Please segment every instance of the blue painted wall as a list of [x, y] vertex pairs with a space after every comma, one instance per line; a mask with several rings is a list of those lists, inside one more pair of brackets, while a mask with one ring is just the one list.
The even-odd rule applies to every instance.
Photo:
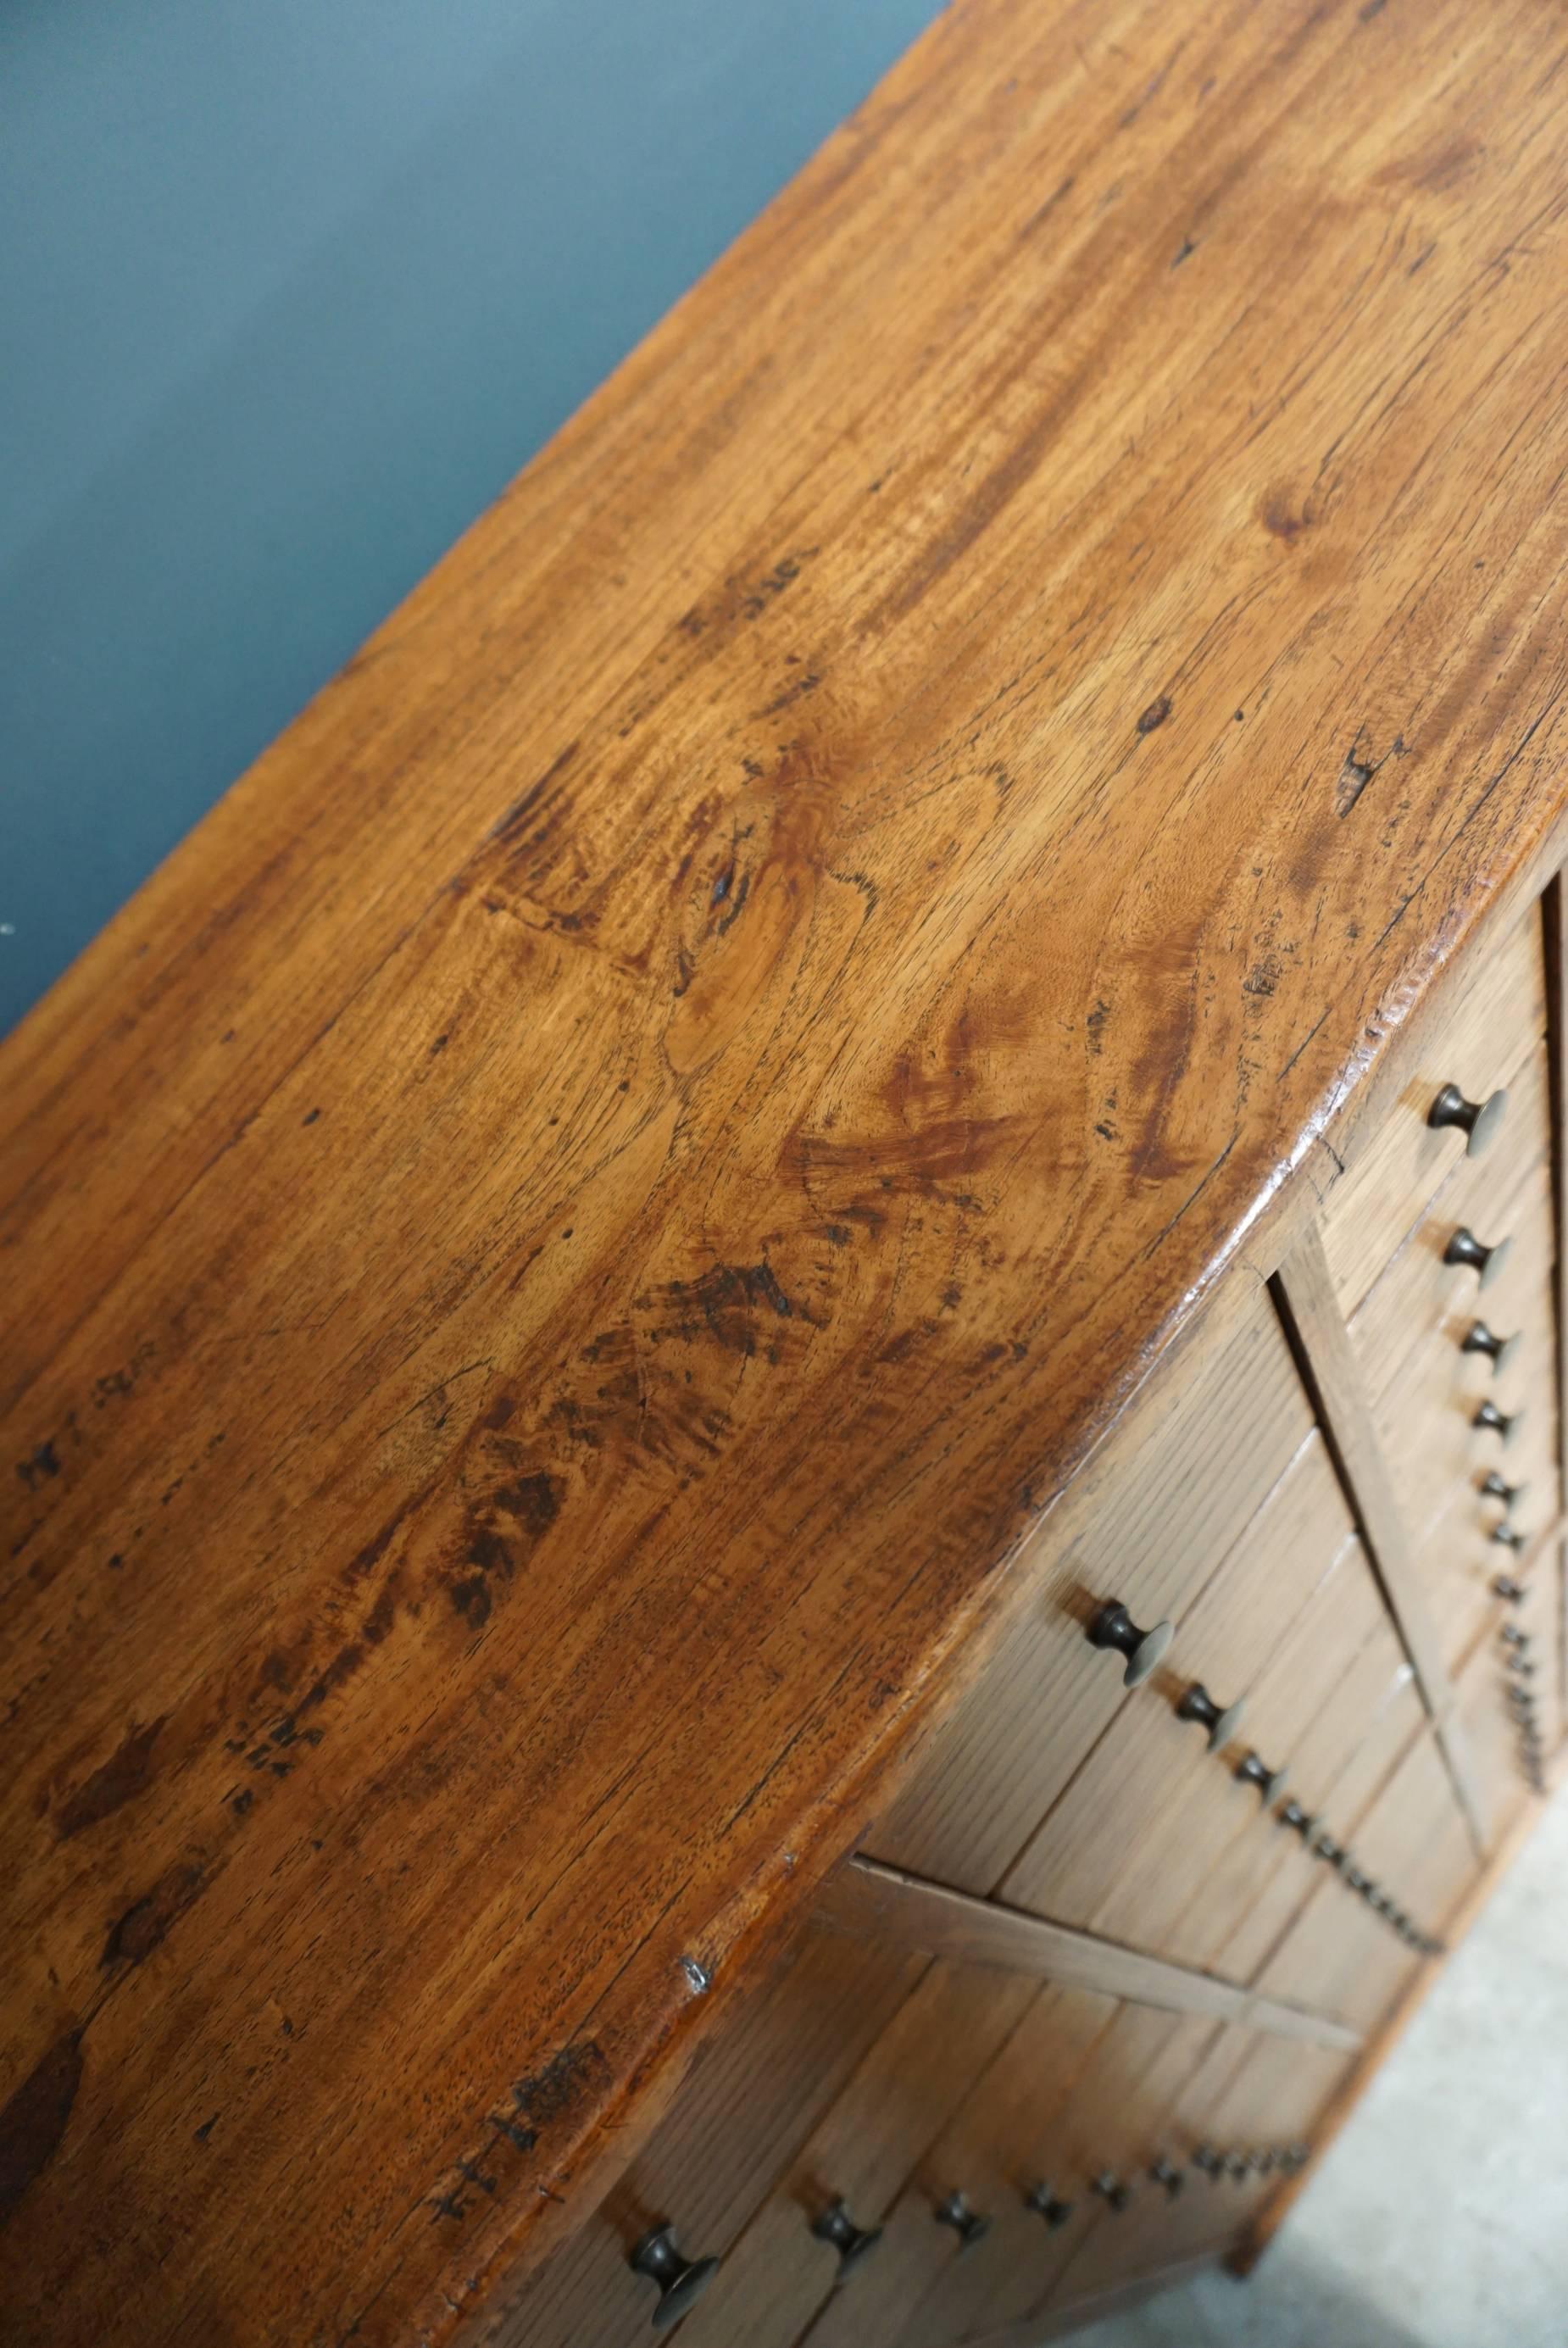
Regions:
[[929, 0], [8, 0], [0, 15], [0, 1024], [2, 1033], [587, 392], [770, 197], [938, 10]]

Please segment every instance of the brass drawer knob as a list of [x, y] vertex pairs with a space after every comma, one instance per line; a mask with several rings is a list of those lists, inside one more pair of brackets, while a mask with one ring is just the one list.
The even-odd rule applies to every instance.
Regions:
[[861, 2230], [854, 2224], [842, 2196], [838, 2198], [811, 2223], [810, 2231], [815, 2238], [830, 2245], [839, 2253], [838, 2280], [842, 2283], [882, 2240], [882, 2229]]
[[656, 2282], [660, 2295], [652, 2318], [653, 2328], [664, 2330], [677, 2322], [701, 2297], [719, 2268], [717, 2258], [688, 2261], [679, 2251], [673, 2225], [663, 2219], [640, 2239], [628, 2260], [634, 2270]]
[[1491, 1543], [1507, 1547], [1516, 1555], [1521, 1554], [1528, 1548], [1530, 1537], [1524, 1530], [1501, 1521], [1492, 1528], [1489, 1537]]
[[936, 2222], [952, 2228], [960, 2237], [961, 2249], [965, 2251], [976, 2246], [990, 2230], [990, 2219], [972, 2209], [963, 2191], [954, 2188], [934, 2211]]
[[1445, 1265], [1475, 1269], [1479, 1276], [1479, 1284], [1483, 1289], [1501, 1272], [1511, 1252], [1511, 1240], [1506, 1237], [1491, 1245], [1480, 1242], [1468, 1227], [1461, 1226], [1454, 1231], [1445, 1249], [1442, 1260]]
[[1109, 2171], [1103, 2171], [1093, 2179], [1092, 2189], [1105, 2199], [1111, 2210], [1117, 2214], [1123, 2214], [1132, 2200], [1132, 2189], [1130, 2186]]
[[1176, 1707], [1176, 1716], [1181, 1720], [1197, 1722], [1208, 1729], [1207, 1748], [1212, 1754], [1220, 1749], [1238, 1729], [1244, 1713], [1244, 1699], [1240, 1699], [1224, 1710], [1216, 1704], [1202, 1684], [1195, 1682], [1189, 1686]]
[[1439, 1089], [1429, 1111], [1428, 1124], [1434, 1128], [1453, 1128], [1465, 1132], [1467, 1154], [1472, 1157], [1480, 1156], [1493, 1140], [1505, 1115], [1508, 1097], [1505, 1089], [1499, 1088], [1480, 1103], [1470, 1102], [1454, 1084], [1447, 1083]]
[[1174, 2199], [1181, 2194], [1184, 2182], [1183, 2174], [1162, 2154], [1150, 2167], [1148, 2174], [1150, 2180], [1164, 2189], [1169, 2199]]
[[1250, 1750], [1233, 1773], [1238, 1782], [1256, 1786], [1265, 1805], [1272, 1805], [1283, 1791], [1288, 1777], [1288, 1766], [1272, 1771], [1254, 1750]]
[[1459, 1345], [1461, 1353], [1483, 1354], [1491, 1359], [1494, 1375], [1502, 1375], [1516, 1357], [1523, 1332], [1516, 1332], [1506, 1337], [1497, 1335], [1482, 1320], [1474, 1320]]
[[1493, 1469], [1489, 1472], [1479, 1487], [1481, 1496], [1499, 1501], [1507, 1515], [1525, 1498], [1530, 1488], [1527, 1481], [1510, 1485], [1497, 1470]]
[[1090, 1643], [1098, 1648], [1118, 1652], [1127, 1660], [1123, 1684], [1131, 1689], [1142, 1684], [1161, 1661], [1174, 1635], [1173, 1624], [1165, 1620], [1145, 1632], [1133, 1623], [1125, 1606], [1119, 1600], [1110, 1600], [1099, 1608], [1087, 1632]]
[[1059, 2198], [1048, 2181], [1040, 2180], [1026, 2197], [1026, 2207], [1040, 2216], [1048, 2230], [1058, 2230], [1072, 2216], [1075, 2205]]

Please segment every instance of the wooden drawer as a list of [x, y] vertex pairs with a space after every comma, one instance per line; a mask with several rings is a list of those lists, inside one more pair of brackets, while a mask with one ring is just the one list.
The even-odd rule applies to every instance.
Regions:
[[[1284, 1744], [1342, 1677], [1369, 1628], [1377, 1600], [1322, 1437], [1313, 1433], [1283, 1480], [1180, 1623], [1171, 1653], [1138, 1702], [1122, 1708], [1002, 1883], [1006, 1902], [1185, 1962], [1202, 1964], [1244, 1910], [1258, 1877], [1291, 1859], [1272, 1832], [1255, 1788], [1236, 1781], [1233, 1766], [1255, 1739], [1273, 1766], [1287, 1758]], [[1244, 1725], [1220, 1754], [1210, 1754], [1202, 1727], [1179, 1718], [1176, 1708], [1189, 1684], [1200, 1678], [1221, 1705], [1248, 1697]], [[1221, 1887], [1219, 1872], [1233, 1852], [1235, 1862]], [[1292, 1671], [1276, 1669], [1283, 1652], [1291, 1656]]]
[[[1431, 1229], [1429, 1246], [1412, 1243], [1370, 1295], [1350, 1333], [1367, 1362], [1379, 1373], [1367, 1380], [1373, 1416], [1406, 1522], [1418, 1540], [1445, 1512], [1457, 1491], [1494, 1466], [1511, 1478], [1511, 1454], [1528, 1435], [1537, 1455], [1555, 1438], [1555, 1410], [1553, 1211], [1546, 1168], [1538, 1163], [1509, 1197], [1495, 1220], [1515, 1242], [1504, 1272], [1480, 1297], [1473, 1274], [1457, 1278], [1436, 1262], [1436, 1241], [1453, 1227], [1447, 1221]], [[1479, 1317], [1494, 1334], [1521, 1337], [1516, 1354], [1500, 1373], [1487, 1354], [1464, 1352], [1462, 1343]], [[1511, 1416], [1523, 1406], [1523, 1424], [1510, 1444], [1473, 1424], [1479, 1405], [1488, 1398]], [[1412, 1332], [1408, 1344], [1397, 1351], [1390, 1339], [1403, 1326]]]
[[[1357, 1307], [1347, 1326], [1368, 1393], [1380, 1396], [1407, 1372], [1410, 1355], [1449, 1317], [1498, 1319], [1530, 1295], [1554, 1252], [1550, 1206], [1541, 1209], [1549, 1190], [1550, 1133], [1544, 1049], [1536, 1045], [1511, 1092], [1511, 1106], [1518, 1108], [1521, 1143], [1528, 1131], [1532, 1147], [1503, 1162], [1496, 1151], [1477, 1159], [1461, 1159]], [[1481, 1269], [1444, 1262], [1445, 1252], [1461, 1230], [1501, 1251]]]
[[[1550, 1559], [1554, 1535], [1542, 1529], [1520, 1557], [1491, 1539], [1495, 1528], [1505, 1520], [1501, 1507], [1482, 1491], [1483, 1472], [1474, 1470], [1451, 1496], [1446, 1510], [1421, 1539], [1417, 1557], [1446, 1666], [1452, 1673], [1505, 1611], [1493, 1588], [1499, 1577], [1527, 1583]], [[1521, 1480], [1528, 1488], [1509, 1520], [1526, 1531], [1556, 1525], [1561, 1496], [1553, 1432], [1538, 1415], [1501, 1470], [1511, 1484]]]
[[[1291, 1703], [1310, 1712], [1284, 1748], [1293, 1763], [1289, 1794], [1340, 1843], [1348, 1842], [1367, 1809], [1425, 1726], [1426, 1712], [1358, 1542], [1342, 1559], [1322, 1598], [1339, 1610], [1346, 1622], [1359, 1615], [1367, 1627], [1362, 1643], [1315, 1706], [1321, 1675], [1287, 1651], [1279, 1655], [1269, 1679], [1289, 1682], [1281, 1692], [1281, 1719], [1289, 1718]], [[1233, 1912], [1235, 1920], [1206, 1960], [1210, 1970], [1239, 1982], [1252, 1982], [1296, 1915], [1316, 1890], [1319, 1868], [1299, 1834], [1280, 1823], [1281, 1803], [1274, 1815], [1270, 1863], [1261, 1868], [1250, 1858], [1246, 1899], [1237, 1900], [1230, 1881], [1243, 1854], [1226, 1854], [1199, 1896], [1222, 1916]]]
[[[1088, 2024], [1080, 2010], [1105, 2004], [1075, 1993], [1047, 1993], [1048, 2002], [1000, 2053], [991, 2071], [914, 2171], [889, 2219], [885, 2258], [871, 2319], [847, 2303], [827, 2312], [810, 2335], [812, 2348], [859, 2348], [866, 2333], [901, 2348], [930, 2348], [985, 2333], [1042, 2302], [1079, 2243], [1109, 2220], [1119, 2229], [1154, 2202], [1146, 2172], [1157, 2153], [1164, 2115], [1215, 2033], [1212, 2020], [1126, 2003], [1109, 2011], [1087, 2056], [1069, 2075], [1061, 2052], [1064, 2034], [1075, 2054]], [[934, 2211], [956, 2186], [991, 2221], [985, 2240], [964, 2251], [950, 2230], [934, 2222]], [[1028, 2206], [1028, 2196], [1044, 2180], [1072, 2215], [1056, 2230]], [[1130, 2209], [1117, 2219], [1094, 2186], [1097, 2178], [1127, 2188]]]
[[[1230, 2025], [1215, 2034], [1155, 2133], [1156, 2157], [1170, 2165], [1179, 2181], [1173, 2195], [1145, 2179], [1139, 2198], [1122, 2217], [1103, 2216], [1061, 2275], [1047, 2302], [1055, 2311], [1082, 2304], [1087, 2317], [1095, 2300], [1145, 2274], [1234, 2238], [1277, 2183], [1279, 2156], [1298, 2143], [1309, 2143], [1315, 2125], [1355, 2058], [1353, 2054]], [[1193, 2163], [1200, 2150], [1251, 2163], [1243, 2174], [1215, 2175]]]
[[[739, 2339], [750, 2348], [789, 2348], [826, 2302], [832, 2327], [844, 2322], [879, 2331], [914, 2245], [953, 2255], [960, 2239], [923, 2209], [923, 2230], [911, 2226], [907, 2212], [840, 2291], [836, 2252], [811, 2231], [813, 2224], [841, 2197], [860, 2228], [884, 2226], [914, 2170], [1030, 2015], [1054, 1996], [1037, 1979], [986, 1966], [934, 1962], [779, 2178], [681, 2331], [683, 2348], [729, 2348]], [[1029, 2074], [1036, 2096], [1047, 2106], [1058, 2068], [1070, 2082], [1077, 2027], [1087, 2049], [1115, 2013], [1112, 2000], [1078, 1999], [1063, 2029], [1054, 2029], [1048, 2003], [1021, 2044], [1033, 2049]]]
[[[1455, 1128], [1431, 1128], [1427, 1120], [1431, 1105], [1445, 1083], [1456, 1083], [1471, 1100], [1483, 1100], [1501, 1085], [1511, 1085], [1545, 1028], [1545, 994], [1541, 916], [1534, 908], [1519, 927], [1492, 948], [1446, 1011], [1427, 1022], [1406, 1068], [1398, 1097], [1375, 1127], [1357, 1138], [1346, 1176], [1330, 1191], [1322, 1220], [1324, 1242], [1340, 1309], [1351, 1315], [1466, 1149], [1464, 1136]], [[1535, 1142], [1515, 1143], [1512, 1101], [1487, 1157], [1503, 1165], [1534, 1156]]]
[[[1522, 1604], [1494, 1607], [1489, 1624], [1457, 1679], [1457, 1704], [1480, 1787], [1489, 1841], [1494, 1846], [1509, 1830], [1532, 1796], [1524, 1723], [1513, 1704], [1513, 1691], [1527, 1691], [1532, 1700], [1530, 1718], [1539, 1732], [1542, 1761], [1554, 1752], [1562, 1733], [1561, 1691], [1557, 1665], [1557, 1637], [1560, 1601], [1558, 1541], [1544, 1543], [1524, 1585], [1529, 1594]], [[1526, 1650], [1515, 1649], [1502, 1634], [1505, 1629], [1524, 1633], [1532, 1643]], [[1520, 1672], [1511, 1666], [1516, 1655], [1533, 1669]]]
[[670, 2109], [598, 2209], [523, 2285], [514, 2303], [490, 2306], [480, 2326], [463, 2336], [469, 2348], [621, 2348], [648, 2325], [656, 2302], [655, 2286], [627, 2265], [629, 2252], [653, 2224], [666, 2219], [675, 2224], [683, 2253], [691, 2258], [721, 2253], [767, 2191], [794, 2146], [810, 2131], [863, 2056], [918, 1996], [928, 1958], [810, 1925], [772, 1973], [751, 1991], [729, 2021], [698, 2054]]
[[[1393, 1898], [1419, 1929], [1438, 1933], [1480, 1865], [1444, 1764], [1430, 1734], [1422, 1733], [1355, 1832], [1355, 1862]], [[1418, 1961], [1408, 1948], [1334, 1871], [1323, 1866], [1320, 1883], [1280, 1946], [1261, 1970], [1255, 1985], [1264, 1993], [1306, 2006], [1369, 2033], [1409, 1981]]]
[[1236, 1291], [1232, 1316], [1161, 1370], [1084, 1475], [1078, 1533], [1050, 1560], [1037, 1602], [990, 1658], [965, 1696], [926, 1742], [901, 1794], [864, 1842], [870, 1856], [976, 1893], [991, 1893], [1120, 1709], [1149, 1704], [1148, 1691], [1125, 1692], [1119, 1658], [1088, 1647], [1085, 1625], [1104, 1599], [1120, 1598], [1140, 1623], [1184, 1618], [1312, 1430], [1310, 1407], [1264, 1291]]

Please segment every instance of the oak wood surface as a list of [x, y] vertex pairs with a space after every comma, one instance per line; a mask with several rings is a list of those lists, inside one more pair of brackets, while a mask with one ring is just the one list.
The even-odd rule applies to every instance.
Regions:
[[0, 1054], [6, 1593], [5, 2321], [64, 2343], [402, 2343], [443, 2338], [498, 2272], [576, 2220], [597, 2159], [873, 1811], [887, 1768], [1041, 1552], [1050, 1503], [1179, 1325], [1330, 1148], [1408, 1021], [1561, 853], [1563, 677], [1563, 25], [1546, 6], [969, 2], [952, 10], [118, 918]]

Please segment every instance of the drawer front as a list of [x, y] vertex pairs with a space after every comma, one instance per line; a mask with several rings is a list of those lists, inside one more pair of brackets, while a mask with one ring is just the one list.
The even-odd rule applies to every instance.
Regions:
[[1330, 1191], [1322, 1220], [1323, 1239], [1340, 1309], [1350, 1316], [1466, 1152], [1466, 1136], [1453, 1128], [1432, 1128], [1428, 1114], [1444, 1085], [1454, 1084], [1472, 1101], [1482, 1102], [1499, 1086], [1509, 1086], [1511, 1097], [1497, 1135], [1484, 1156], [1520, 1164], [1535, 1153], [1514, 1146], [1512, 1087], [1544, 1031], [1546, 1016], [1542, 921], [1534, 909], [1514, 932], [1493, 947], [1445, 1014], [1429, 1021], [1407, 1067], [1398, 1097], [1375, 1127], [1358, 1138], [1346, 1175]]
[[[1315, 1433], [1178, 1627], [1169, 1656], [1134, 1702], [1123, 1706], [1000, 1887], [1006, 1902], [1185, 1962], [1202, 1963], [1243, 1911], [1260, 1876], [1291, 1855], [1281, 1850], [1257, 1788], [1235, 1778], [1235, 1766], [1255, 1744], [1272, 1768], [1289, 1760], [1284, 1743], [1304, 1726], [1304, 1684], [1321, 1697], [1341, 1678], [1367, 1632], [1377, 1599], [1322, 1438]], [[1244, 1721], [1221, 1749], [1211, 1754], [1204, 1726], [1179, 1717], [1178, 1705], [1195, 1681], [1222, 1707], [1245, 1698]], [[1366, 1583], [1366, 1605], [1315, 1601], [1355, 1587]], [[1217, 1897], [1216, 1873], [1234, 1859], [1223, 1901]]]
[[971, 1690], [925, 1744], [900, 1796], [863, 1844], [871, 1857], [980, 1895], [992, 1892], [1119, 1710], [1144, 1703], [1148, 1690], [1124, 1691], [1120, 1658], [1088, 1646], [1085, 1627], [1100, 1601], [1119, 1598], [1140, 1625], [1184, 1618], [1312, 1430], [1309, 1406], [1268, 1300], [1262, 1290], [1237, 1293], [1235, 1316], [1163, 1368], [1082, 1478], [1083, 1529], [1050, 1562], [1038, 1600], [987, 1663]]
[[[1288, 1683], [1280, 1692], [1280, 1714], [1292, 1731], [1282, 1748], [1293, 1765], [1287, 1797], [1342, 1844], [1349, 1840], [1373, 1801], [1425, 1726], [1427, 1715], [1358, 1542], [1341, 1559], [1318, 1603], [1332, 1611], [1342, 1635], [1360, 1621], [1365, 1633], [1347, 1663], [1326, 1685], [1320, 1661], [1330, 1642], [1303, 1641], [1303, 1656], [1283, 1651], [1269, 1678]], [[1302, 1836], [1284, 1821], [1287, 1803], [1279, 1803], [1270, 1819], [1271, 1858], [1263, 1869], [1239, 1849], [1222, 1859], [1202, 1896], [1219, 1916], [1235, 1919], [1205, 1960], [1210, 1971], [1251, 1984], [1295, 1917], [1316, 1890], [1322, 1862], [1313, 1858]], [[1243, 1855], [1249, 1863], [1243, 1881], [1237, 1881]]]
[[[1508, 1478], [1522, 1440], [1537, 1453], [1550, 1446], [1554, 1428], [1553, 1213], [1546, 1167], [1537, 1163], [1504, 1201], [1492, 1222], [1513, 1241], [1505, 1269], [1485, 1292], [1478, 1292], [1473, 1273], [1458, 1278], [1439, 1261], [1436, 1241], [1455, 1227], [1446, 1218], [1403, 1253], [1372, 1293], [1351, 1329], [1352, 1340], [1379, 1374], [1367, 1382], [1374, 1416], [1408, 1526], [1418, 1537], [1443, 1513], [1457, 1488], [1495, 1468]], [[1507, 1440], [1475, 1423], [1477, 1412], [1487, 1400], [1510, 1417], [1522, 1409], [1524, 1423]], [[1465, 1349], [1479, 1323], [1480, 1331], [1514, 1344], [1511, 1356], [1499, 1365], [1488, 1354]], [[1408, 1346], [1396, 1354], [1390, 1336], [1402, 1326], [1412, 1333]]]
[[[1461, 1158], [1358, 1305], [1347, 1324], [1368, 1392], [1381, 1395], [1406, 1366], [1419, 1340], [1434, 1332], [1443, 1313], [1466, 1310], [1492, 1317], [1499, 1298], [1508, 1295], [1522, 1263], [1532, 1257], [1538, 1271], [1551, 1257], [1550, 1229], [1522, 1231], [1515, 1223], [1521, 1197], [1545, 1189], [1551, 1145], [1545, 1052], [1536, 1045], [1511, 1091], [1511, 1114], [1517, 1115], [1516, 1148], [1499, 1148], [1478, 1160]], [[1449, 1262], [1456, 1244], [1471, 1260]]]
[[[827, 2336], [846, 2321], [880, 2334], [915, 2249], [957, 2253], [961, 2237], [923, 2209], [922, 2228], [911, 2227], [907, 2209], [895, 2228], [891, 2221], [911, 2177], [1027, 2018], [1053, 1996], [1037, 1980], [987, 1967], [937, 1961], [927, 1972], [782, 2173], [681, 2331], [683, 2348], [729, 2348], [739, 2339], [750, 2348], [789, 2348], [824, 2309]], [[1058, 2070], [1071, 2074], [1076, 2031], [1090, 2044], [1115, 2013], [1112, 2001], [1080, 1997], [1060, 2030], [1045, 2009], [1021, 2044], [1033, 2050], [1029, 2074], [1037, 2095], [1047, 2100]], [[882, 2229], [882, 2239], [840, 2287], [840, 2256], [812, 2228], [840, 2200], [859, 2230]]]
[[[1446, 1920], [1477, 1872], [1479, 1863], [1442, 1761], [1430, 1734], [1420, 1735], [1355, 1831], [1351, 1859], [1422, 1931], [1439, 1935]], [[1380, 2021], [1413, 1976], [1418, 1959], [1337, 1871], [1320, 1863], [1321, 1880], [1299, 1917], [1258, 1975], [1256, 1985], [1264, 1993], [1315, 2008], [1366, 2034]]]
[[[1446, 1511], [1427, 1532], [1417, 1552], [1431, 1612], [1448, 1671], [1456, 1673], [1481, 1639], [1503, 1620], [1508, 1587], [1524, 1588], [1551, 1570], [1554, 1535], [1539, 1531], [1530, 1538], [1532, 1526], [1555, 1526], [1559, 1512], [1559, 1478], [1552, 1430], [1543, 1422], [1514, 1448], [1501, 1473], [1511, 1489], [1522, 1488], [1521, 1498], [1508, 1512], [1482, 1489], [1485, 1474], [1475, 1474], [1452, 1495]], [[1495, 1537], [1498, 1527], [1524, 1531], [1527, 1544], [1519, 1553], [1500, 1545]]]
[[648, 2326], [657, 2302], [655, 2284], [630, 2269], [628, 2255], [654, 2223], [670, 2219], [684, 2255], [694, 2260], [722, 2253], [771, 2184], [791, 2147], [813, 2127], [868, 2050], [909, 2006], [930, 1961], [907, 1952], [809, 1926], [773, 1974], [759, 1983], [697, 2057], [667, 2113], [603, 2202], [503, 2307], [489, 2307], [478, 2328], [464, 2335], [464, 2348], [620, 2348]]
[[1526, 1595], [1517, 1603], [1493, 1605], [1491, 1622], [1457, 1681], [1457, 1704], [1480, 1788], [1489, 1840], [1494, 1846], [1514, 1824], [1528, 1801], [1540, 1797], [1540, 1776], [1560, 1740], [1563, 1725], [1556, 1643], [1560, 1601], [1560, 1546], [1556, 1539], [1543, 1545], [1521, 1585]]
[[[872, 2309], [856, 2311], [845, 2301], [826, 2312], [810, 2336], [813, 2348], [861, 2348], [866, 2332], [900, 2348], [934, 2348], [990, 2331], [1040, 2304], [1080, 2242], [1108, 2219], [1119, 2227], [1150, 2198], [1146, 2171], [1155, 2157], [1164, 2113], [1214, 2034], [1212, 2021], [1127, 2003], [1110, 2010], [1085, 2057], [1078, 2054], [1088, 2016], [1103, 2001], [1059, 1992], [1047, 1996], [913, 2174], [888, 2221], [887, 2251]], [[933, 2215], [955, 2188], [990, 2220], [985, 2239], [967, 2250]], [[1056, 2226], [1027, 2204], [1042, 2183], [1071, 2214]], [[1095, 2180], [1128, 2201], [1128, 2212], [1116, 2218]], [[1076, 2062], [1063, 2059], [1064, 2032]]]
[[1085, 2305], [1143, 2275], [1234, 2239], [1279, 2180], [1285, 2154], [1310, 2142], [1314, 2127], [1356, 2058], [1304, 2043], [1228, 2025], [1215, 2033], [1157, 2130], [1156, 2160], [1165, 2165], [1171, 2181], [1163, 2188], [1146, 2176], [1140, 2197], [1123, 2216], [1102, 2218], [1051, 2290], [1052, 2310]]

